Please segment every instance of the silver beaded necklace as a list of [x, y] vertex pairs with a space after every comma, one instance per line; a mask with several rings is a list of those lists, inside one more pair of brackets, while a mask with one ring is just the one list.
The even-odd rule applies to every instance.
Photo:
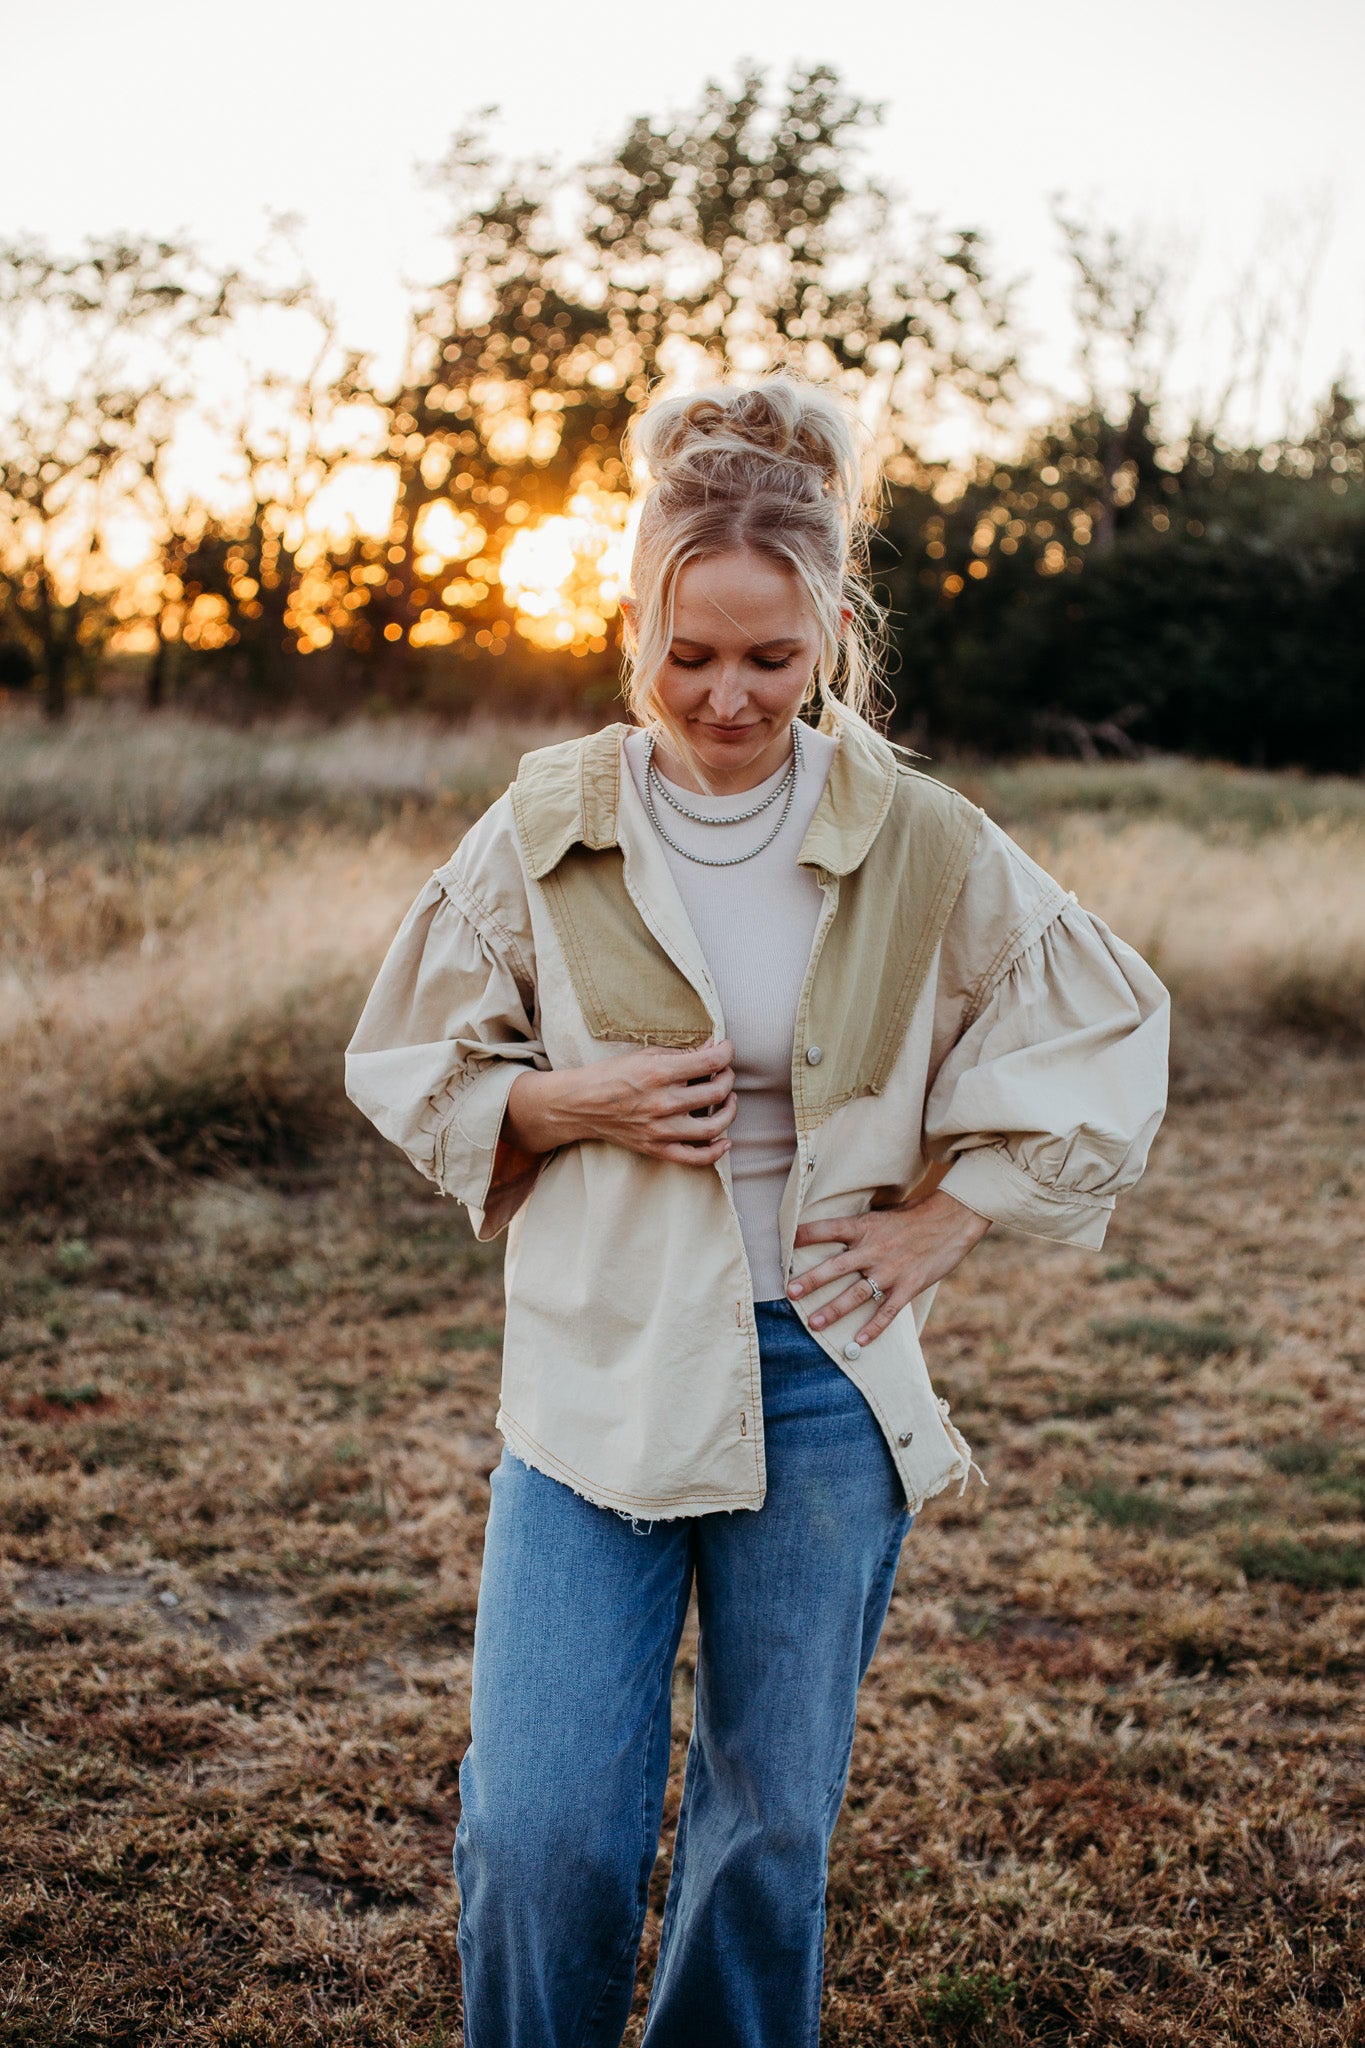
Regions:
[[[652, 729], [645, 738], [645, 804], [651, 823], [661, 839], [684, 859], [710, 867], [725, 867], [742, 864], [754, 858], [772, 844], [782, 829], [791, 810], [802, 759], [799, 721], [793, 721], [791, 728], [793, 750], [786, 774], [764, 798], [749, 810], [723, 818], [708, 816], [688, 808], [671, 794], [654, 764], [654, 751], [658, 734]], [[777, 821], [764, 839], [747, 852], [726, 858], [709, 858], [692, 852], [671, 837], [662, 824], [655, 800], [656, 792], [677, 814], [701, 825], [727, 827], [757, 817], [781, 797], [786, 796]]]

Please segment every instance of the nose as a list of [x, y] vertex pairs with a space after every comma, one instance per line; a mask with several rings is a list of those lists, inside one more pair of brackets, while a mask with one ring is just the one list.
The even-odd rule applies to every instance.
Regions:
[[708, 695], [709, 705], [718, 724], [732, 722], [742, 711], [747, 700], [747, 689], [738, 665], [722, 664], [712, 682]]

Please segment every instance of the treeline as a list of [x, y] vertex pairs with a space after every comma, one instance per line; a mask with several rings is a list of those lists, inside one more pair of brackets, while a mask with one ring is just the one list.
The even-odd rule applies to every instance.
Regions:
[[[703, 364], [748, 374], [785, 362], [837, 383], [877, 419], [890, 482], [874, 568], [893, 621], [888, 680], [897, 724], [927, 747], [1129, 752], [1152, 747], [1359, 773], [1365, 760], [1365, 430], [1350, 392], [1334, 388], [1308, 427], [1265, 446], [1229, 429], [1238, 363], [1205, 421], [1170, 417], [1161, 271], [1120, 238], [1063, 219], [1085, 396], [1044, 431], [1017, 428], [1040, 410], [1020, 368], [1011, 308], [973, 231], [907, 230], [895, 205], [861, 170], [861, 140], [876, 112], [818, 67], [774, 87], [755, 74], [671, 119], [638, 118], [601, 162], [525, 168], [498, 158], [477, 129], [459, 135], [436, 176], [448, 203], [449, 274], [414, 305], [407, 359], [395, 389], [342, 347], [327, 309], [301, 277], [215, 273], [192, 249], [162, 242], [96, 242], [69, 258], [32, 244], [0, 249], [0, 689], [40, 692], [50, 714], [135, 660], [149, 707], [180, 700], [252, 716], [288, 707], [470, 709], [610, 698], [628, 477], [619, 454], [625, 420], [658, 378]], [[968, 444], [994, 451], [965, 465], [929, 458], [936, 426], [951, 416]]]
[[897, 706], [926, 741], [1000, 754], [1033, 748], [1092, 756], [1157, 748], [1251, 764], [1350, 774], [1365, 771], [1365, 506], [1361, 429], [1348, 396], [1334, 390], [1310, 434], [1272, 449], [1236, 448], [1196, 434], [1176, 451], [1159, 448], [1148, 407], [1136, 403], [1121, 440], [1104, 416], [1078, 414], [1031, 442], [1022, 463], [981, 465], [947, 506], [923, 488], [894, 491], [878, 567], [897, 611]]

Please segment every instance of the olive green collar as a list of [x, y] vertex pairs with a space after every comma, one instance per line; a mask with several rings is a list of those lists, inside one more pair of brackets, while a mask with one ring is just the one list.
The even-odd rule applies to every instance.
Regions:
[[[623, 741], [631, 728], [618, 721], [590, 735], [525, 755], [512, 790], [512, 799], [531, 879], [544, 880], [574, 844], [599, 851], [619, 844], [618, 825]], [[797, 856], [801, 864], [837, 875], [848, 875], [863, 863], [888, 813], [896, 782], [896, 757], [891, 747], [868, 727], [834, 720], [826, 712], [820, 727], [837, 741], [824, 790]]]

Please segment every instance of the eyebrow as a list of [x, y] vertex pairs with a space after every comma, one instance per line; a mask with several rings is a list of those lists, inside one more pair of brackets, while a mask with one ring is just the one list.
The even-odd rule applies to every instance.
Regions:
[[[773, 638], [765, 641], [750, 643], [750, 650], [760, 652], [774, 652], [782, 649], [799, 647], [802, 643], [799, 636]], [[699, 650], [709, 650], [713, 644], [681, 634], [674, 634], [670, 645], [688, 647]]]

